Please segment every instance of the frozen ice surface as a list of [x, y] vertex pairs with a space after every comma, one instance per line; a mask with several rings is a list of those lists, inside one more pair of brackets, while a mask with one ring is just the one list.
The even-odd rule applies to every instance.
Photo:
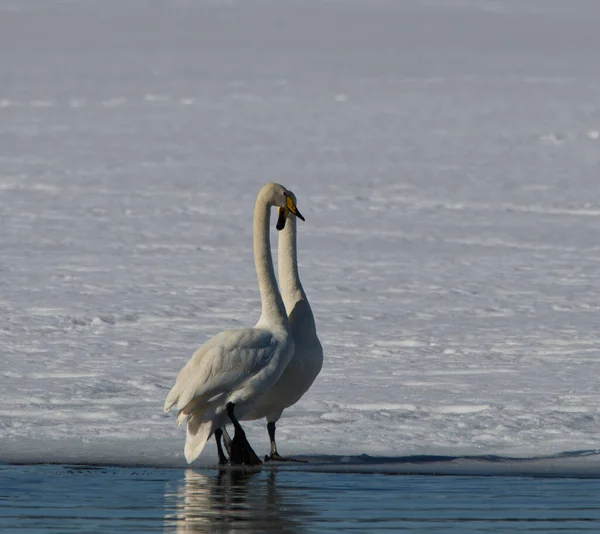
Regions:
[[[0, 461], [68, 461], [182, 464], [184, 432], [161, 407], [179, 369], [205, 340], [223, 329], [253, 325], [259, 314], [259, 299], [252, 258], [251, 221], [254, 196], [264, 181], [275, 180], [293, 189], [307, 221], [299, 227], [301, 272], [325, 350], [324, 368], [310, 392], [279, 421], [278, 440], [282, 454], [401, 456], [424, 454], [534, 456], [599, 449], [600, 401], [600, 265], [598, 180], [600, 167], [600, 71], [598, 67], [600, 4], [595, 1], [524, 0], [332, 1], [87, 1], [0, 0]], [[263, 421], [247, 424], [249, 439], [264, 453], [268, 444]], [[209, 444], [199, 462], [214, 463], [215, 452]]]

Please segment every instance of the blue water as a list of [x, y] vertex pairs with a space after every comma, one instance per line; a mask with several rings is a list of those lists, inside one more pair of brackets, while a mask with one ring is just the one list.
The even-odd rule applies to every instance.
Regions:
[[233, 471], [112, 467], [62, 466], [0, 466], [0, 533], [75, 532], [96, 533], [119, 532], [246, 532], [306, 533], [311, 532], [440, 532], [449, 533], [502, 532], [600, 532], [600, 478], [556, 478], [512, 476], [443, 476], [397, 475], [352, 472], [340, 473], [292, 469], [266, 469], [253, 473]]

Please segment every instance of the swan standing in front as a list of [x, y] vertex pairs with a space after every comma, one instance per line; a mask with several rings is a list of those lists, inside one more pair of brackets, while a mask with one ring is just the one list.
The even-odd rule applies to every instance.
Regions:
[[[322, 368], [323, 360], [323, 350], [317, 334], [314, 316], [299, 277], [297, 255], [297, 227], [295, 217], [289, 217], [290, 209], [280, 207], [277, 228], [279, 232], [278, 259], [278, 275], [280, 288], [289, 321], [295, 348], [293, 356], [276, 384], [264, 395], [259, 400], [248, 414], [243, 417], [244, 420], [260, 419], [266, 416], [270, 445], [270, 454], [265, 460], [288, 460], [278, 454], [275, 438], [276, 423], [280, 418], [284, 410], [299, 401], [313, 383]], [[294, 205], [296, 199], [291, 191], [288, 191]]]
[[[303, 220], [295, 204], [295, 200], [282, 185], [269, 183], [261, 188], [255, 203], [253, 228], [254, 256], [262, 305], [261, 317], [254, 328], [224, 331], [209, 340], [193, 354], [189, 361], [178, 374], [175, 384], [167, 396], [164, 407], [166, 413], [176, 404], [178, 410], [177, 423], [187, 422], [187, 432], [184, 452], [187, 462], [191, 463], [200, 455], [207, 441], [215, 431], [230, 421], [234, 424], [235, 433], [231, 446], [231, 463], [254, 465], [261, 463], [248, 442], [238, 421], [250, 411], [255, 402], [275, 384], [288, 364], [294, 352], [294, 343], [283, 301], [275, 278], [270, 247], [270, 211], [273, 206], [286, 209]], [[224, 459], [220, 447], [220, 431], [216, 434], [220, 464]]]

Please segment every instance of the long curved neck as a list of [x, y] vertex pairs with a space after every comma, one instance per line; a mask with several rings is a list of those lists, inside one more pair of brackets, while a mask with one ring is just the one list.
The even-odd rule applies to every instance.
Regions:
[[296, 218], [292, 216], [287, 219], [285, 228], [279, 234], [278, 257], [278, 271], [282, 297], [288, 314], [290, 313], [298, 301], [307, 298], [301, 283], [298, 271], [297, 250], [297, 239]]
[[255, 204], [253, 228], [254, 258], [262, 304], [261, 316], [257, 324], [266, 323], [272, 325], [277, 324], [289, 328], [287, 317], [275, 276], [270, 245], [270, 205], [260, 193]]

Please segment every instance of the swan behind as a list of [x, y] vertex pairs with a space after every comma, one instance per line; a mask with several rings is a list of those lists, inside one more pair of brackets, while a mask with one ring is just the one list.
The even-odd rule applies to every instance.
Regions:
[[[278, 227], [284, 226], [279, 235], [278, 260], [278, 273], [281, 292], [290, 324], [291, 333], [294, 340], [295, 349], [292, 358], [276, 383], [266, 394], [261, 397], [244, 419], [251, 420], [266, 417], [270, 443], [270, 455], [268, 459], [285, 460], [278, 454], [275, 438], [275, 424], [280, 418], [284, 410], [297, 402], [309, 389], [321, 370], [323, 362], [323, 350], [317, 334], [316, 326], [312, 310], [299, 277], [297, 257], [297, 228], [295, 217], [288, 217], [287, 208], [280, 208]], [[291, 197], [295, 203], [295, 198], [290, 190]]]

